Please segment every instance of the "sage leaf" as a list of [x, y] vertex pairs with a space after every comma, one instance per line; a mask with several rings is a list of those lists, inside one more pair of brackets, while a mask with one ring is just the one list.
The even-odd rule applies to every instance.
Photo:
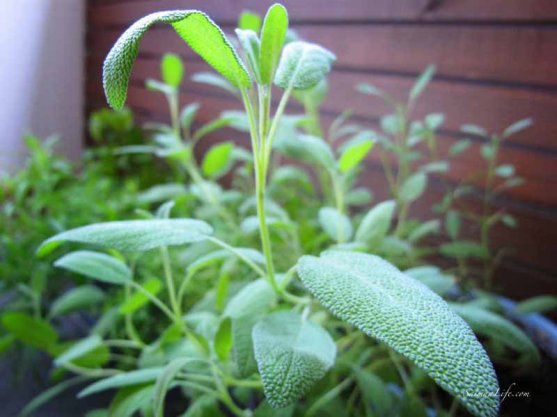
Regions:
[[260, 65], [259, 60], [260, 50], [261, 46], [260, 41], [256, 33], [252, 30], [236, 29], [235, 32], [237, 36], [241, 46], [247, 58], [249, 65], [256, 80], [260, 84], [262, 83], [260, 73]]
[[153, 399], [155, 387], [152, 383], [150, 384], [136, 385], [123, 388], [118, 391], [110, 404], [108, 417], [132, 417], [138, 411], [146, 408]]
[[232, 153], [234, 146], [230, 141], [212, 146], [205, 154], [202, 164], [202, 171], [207, 177], [216, 178], [224, 174], [230, 166]]
[[274, 80], [275, 84], [284, 89], [305, 89], [313, 87], [329, 73], [331, 69], [332, 63], [336, 58], [334, 54], [322, 47], [318, 45], [302, 41], [295, 41], [288, 44], [284, 47]]
[[238, 22], [238, 28], [243, 29], [248, 29], [258, 33], [261, 27], [261, 18], [258, 14], [248, 11], [243, 11], [240, 16]]
[[123, 33], [112, 48], [106, 58], [103, 67], [103, 84], [108, 103], [115, 109], [121, 109], [125, 103], [131, 70], [138, 53], [140, 40], [147, 30], [153, 25], [159, 23], [169, 23], [181, 38], [213, 68], [233, 85], [239, 88], [248, 88], [252, 83], [249, 75], [235, 51], [220, 28], [204, 13], [194, 10], [184, 10], [182, 11], [167, 11], [154, 13], [144, 17], [136, 22]]
[[83, 310], [98, 304], [103, 301], [105, 297], [103, 291], [92, 285], [84, 285], [72, 289], [63, 294], [54, 301], [50, 309], [49, 316], [52, 318], [68, 314], [79, 310]]
[[547, 295], [545, 296], [539, 296], [530, 298], [517, 304], [515, 308], [516, 312], [521, 314], [544, 313], [557, 309], [557, 296], [551, 296]]
[[502, 135], [504, 138], [508, 138], [508, 137], [517, 133], [529, 127], [533, 124], [533, 120], [530, 118], [526, 118], [521, 120], [520, 120], [512, 124], [505, 129]]
[[232, 329], [231, 320], [229, 317], [225, 317], [220, 323], [217, 331], [215, 335], [214, 344], [215, 353], [221, 362], [226, 362], [233, 345]]
[[280, 141], [280, 147], [277, 143], [278, 150], [287, 156], [301, 160], [308, 163], [320, 165], [325, 168], [333, 168], [335, 163], [332, 149], [324, 140], [316, 136], [308, 135], [299, 135], [298, 137]]
[[130, 386], [142, 384], [156, 381], [163, 371], [165, 369], [161, 367], [155, 367], [153, 368], [148, 368], [136, 370], [125, 373], [115, 375], [96, 382], [88, 386], [77, 394], [78, 398], [80, 398], [110, 389]]
[[424, 72], [420, 74], [411, 90], [409, 95], [409, 99], [411, 102], [416, 100], [423, 91], [427, 85], [433, 77], [436, 69], [434, 65], [429, 65], [424, 71]]
[[279, 311], [265, 317], [258, 322], [253, 330], [253, 340], [255, 356], [263, 384], [264, 392], [267, 400], [273, 407], [280, 408], [285, 407], [299, 399], [333, 366], [336, 355], [336, 346], [330, 335], [318, 325], [312, 322], [305, 320], [298, 314], [290, 311]]
[[416, 200], [422, 195], [425, 190], [427, 183], [427, 176], [424, 172], [419, 172], [414, 174], [407, 178], [405, 182], [402, 185], [400, 191], [400, 198], [405, 202], [411, 202]]
[[181, 84], [183, 77], [184, 69], [183, 64], [179, 56], [175, 54], [168, 53], [163, 56], [161, 63], [161, 71], [162, 79], [166, 84], [176, 88]]
[[387, 234], [391, 224], [396, 204], [393, 200], [389, 200], [378, 204], [367, 213], [362, 220], [355, 234], [355, 241], [366, 244], [371, 248], [375, 248], [380, 245]]
[[113, 284], [122, 285], [131, 281], [132, 277], [131, 272], [125, 263], [107, 254], [91, 251], [84, 251], [75, 251], [63, 256], [54, 263], [54, 266], [68, 270], [85, 276], [97, 280]]
[[369, 140], [364, 140], [345, 148], [338, 162], [338, 167], [341, 173], [345, 173], [358, 166], [364, 159], [373, 147], [374, 143], [373, 141], [368, 139]]
[[234, 96], [238, 96], [238, 89], [224, 78], [218, 75], [211, 72], [198, 72], [192, 76], [192, 81], [199, 83], [206, 84], [223, 90], [229, 93]]
[[180, 116], [180, 121], [181, 127], [185, 130], [189, 130], [196, 116], [200, 106], [198, 103], [194, 102], [189, 104], [182, 109]]
[[24, 313], [7, 311], [1, 315], [0, 320], [3, 327], [10, 333], [26, 345], [42, 350], [49, 350], [58, 341], [58, 335], [55, 329], [45, 320], [33, 317]]
[[118, 221], [94, 224], [69, 230], [56, 235], [43, 242], [37, 252], [38, 256], [43, 256], [51, 252], [63, 242], [67, 241], [91, 244], [126, 252], [145, 251], [159, 247], [185, 244], [203, 240], [213, 232], [212, 227], [203, 221], [190, 219], [154, 219], [152, 220], [140, 220]]
[[[140, 309], [144, 306], [148, 304], [150, 301], [146, 294], [142, 292], [135, 292], [122, 304], [118, 310], [120, 314], [130, 314]], [[145, 291], [151, 295], [155, 295], [159, 293], [162, 288], [161, 280], [154, 278], [145, 282], [142, 286]]]
[[68, 349], [62, 352], [62, 354], [57, 357], [54, 362], [56, 366], [60, 366], [67, 363], [79, 358], [103, 345], [102, 340], [99, 335], [93, 335], [75, 343]]
[[440, 224], [439, 220], [431, 220], [423, 223], [418, 226], [409, 234], [408, 239], [409, 242], [414, 243], [427, 236], [433, 234], [437, 234], [440, 228]]
[[469, 411], [480, 417], [493, 417], [497, 415], [499, 400], [494, 396], [478, 397], [467, 394], [471, 392], [497, 392], [498, 384], [492, 365], [482, 346], [466, 323], [452, 311], [443, 299], [418, 282], [402, 273], [394, 266], [374, 255], [331, 251], [323, 253], [320, 257], [304, 256], [299, 259], [297, 266], [298, 273], [303, 283], [316, 298], [335, 315], [358, 328], [368, 335], [381, 341], [409, 359], [422, 369], [438, 384], [456, 397]]
[[455, 210], [449, 210], [446, 215], [445, 222], [445, 228], [448, 234], [451, 239], [457, 239], [460, 231], [461, 224], [460, 213]]
[[318, 217], [320, 225], [330, 238], [338, 242], [345, 242], [351, 239], [353, 233], [353, 229], [349, 218], [345, 215], [339, 212], [336, 208], [330, 207], [324, 207], [319, 210]]
[[284, 6], [276, 3], [269, 8], [265, 17], [261, 31], [261, 44], [259, 60], [260, 74], [261, 84], [268, 85], [272, 83], [275, 71], [281, 55], [282, 50], [286, 37], [288, 26], [288, 16], [287, 11]]

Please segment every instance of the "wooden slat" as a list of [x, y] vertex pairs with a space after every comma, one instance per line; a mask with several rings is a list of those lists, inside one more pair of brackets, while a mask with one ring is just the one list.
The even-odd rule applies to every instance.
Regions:
[[[509, 140], [509, 143], [519, 144], [532, 149], [557, 151], [557, 125], [554, 121], [554, 116], [557, 111], [557, 95], [549, 94], [539, 91], [517, 91], [509, 88], [455, 83], [442, 80], [434, 80], [430, 85], [416, 106], [414, 117], [421, 118], [432, 112], [443, 112], [446, 117], [444, 128], [456, 132], [464, 122], [477, 124], [493, 132], [501, 132], [505, 127], [518, 120], [527, 117], [534, 117], [534, 126]], [[386, 114], [389, 110], [380, 99], [363, 95], [355, 92], [355, 86], [363, 81], [375, 85], [399, 100], [404, 100], [414, 81], [412, 78], [381, 75], [359, 74], [341, 71], [334, 71], [330, 78], [330, 90], [326, 105], [327, 109], [340, 112], [346, 109], [353, 109], [355, 115], [376, 119]], [[156, 78], [160, 72], [158, 58], [146, 59], [139, 58], [136, 63], [132, 73], [132, 79], [142, 81], [148, 78]], [[99, 57], [88, 60], [89, 75], [94, 79], [100, 76], [103, 59]], [[187, 61], [186, 67], [189, 74], [209, 69], [204, 63], [196, 61]]]
[[[460, 0], [456, 1], [446, 0], [430, 10], [426, 6], [431, 2], [423, 0], [329, 0], [325, 3], [321, 0], [285, 0], [281, 2], [288, 8], [291, 20], [318, 21], [381, 20], [430, 21], [436, 22], [451, 21], [549, 21], [557, 19], [557, 9], [554, 0]], [[245, 9], [253, 10], [262, 14], [275, 0], [260, 0], [256, 2], [247, 0], [227, 0], [224, 8], [222, 0], [165, 0], [105, 1], [91, 1], [89, 19], [93, 25], [108, 25], [123, 24], [155, 11], [174, 9], [199, 9], [208, 13], [213, 19], [223, 21], [236, 21], [238, 14]]]
[[[327, 47], [337, 55], [336, 67], [367, 71], [417, 74], [430, 64], [438, 63], [438, 75], [466, 80], [526, 85], [551, 84], [556, 90], [557, 56], [554, 49], [557, 44], [557, 27], [542, 29], [532, 27], [452, 26], [382, 25], [341, 25], [337, 26], [315, 25], [295, 27], [300, 35], [307, 39]], [[142, 41], [141, 51], [148, 53], [160, 53], [163, 44], [165, 49], [184, 52], [189, 51], [182, 40], [169, 28], [161, 27], [148, 33]], [[92, 32], [91, 50], [96, 54], [104, 56], [125, 28], [107, 31]]]

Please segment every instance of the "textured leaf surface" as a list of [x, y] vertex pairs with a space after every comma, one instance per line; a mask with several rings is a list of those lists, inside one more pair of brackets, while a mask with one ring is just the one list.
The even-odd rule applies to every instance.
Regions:
[[336, 355], [336, 345], [328, 333], [322, 328], [316, 324], [306, 320], [296, 313], [288, 311], [282, 311], [273, 313], [259, 321], [253, 329], [253, 339], [255, 356], [260, 374], [263, 382], [264, 391], [268, 402], [273, 406], [279, 408], [287, 406], [300, 398], [333, 366]]
[[269, 9], [265, 17], [261, 31], [260, 66], [260, 72], [261, 82], [268, 85], [272, 83], [275, 70], [279, 61], [286, 36], [288, 25], [288, 15], [286, 9], [281, 4], [274, 4]]
[[109, 255], [102, 253], [90, 251], [76, 251], [68, 254], [57, 260], [54, 264], [57, 267], [81, 274], [90, 278], [97, 280], [114, 284], [122, 285], [130, 281], [132, 277], [131, 271], [128, 268], [125, 263]]
[[103, 70], [103, 84], [109, 104], [116, 109], [120, 109], [125, 103], [130, 76], [133, 64], [137, 56], [140, 40], [147, 30], [153, 25], [159, 23], [170, 23], [181, 38], [212, 67], [236, 87], [248, 87], [252, 84], [250, 77], [234, 50], [219, 27], [204, 13], [194, 10], [183, 10], [181, 11], [169, 11], [153, 13], [140, 19], [124, 32], [110, 51], [104, 63]]
[[509, 321], [495, 313], [470, 304], [451, 304], [451, 308], [463, 318], [472, 328], [478, 334], [497, 340], [507, 346], [527, 356], [531, 361], [536, 362], [539, 360], [539, 354], [535, 345], [525, 333], [515, 325]]
[[202, 221], [189, 219], [159, 219], [155, 220], [135, 220], [100, 223], [69, 230], [54, 236], [45, 241], [38, 249], [38, 255], [42, 256], [50, 252], [62, 242], [67, 241], [92, 244], [107, 248], [115, 249], [126, 252], [145, 251], [158, 247], [184, 244], [203, 240], [214, 231], [208, 224]]
[[380, 245], [387, 233], [390, 227], [396, 205], [394, 201], [390, 200], [378, 204], [371, 209], [363, 218], [355, 234], [355, 241], [369, 245], [372, 249]]
[[498, 409], [498, 398], [491, 396], [482, 398], [466, 394], [476, 392], [496, 392], [498, 385], [492, 365], [482, 346], [477, 340], [472, 331], [461, 318], [457, 316], [443, 300], [420, 283], [402, 273], [392, 265], [376, 256], [364, 254], [329, 251], [319, 257], [305, 256], [298, 261], [298, 273], [303, 283], [320, 302], [338, 317], [357, 327], [368, 335], [378, 339], [409, 359], [422, 369], [442, 387], [451, 393], [472, 412], [478, 416], [496, 416]]
[[306, 89], [314, 86], [330, 72], [332, 64], [336, 58], [334, 54], [322, 47], [318, 45], [302, 41], [294, 41], [285, 46], [276, 72], [275, 83], [280, 87], [284, 89], [292, 88], [299, 89]]

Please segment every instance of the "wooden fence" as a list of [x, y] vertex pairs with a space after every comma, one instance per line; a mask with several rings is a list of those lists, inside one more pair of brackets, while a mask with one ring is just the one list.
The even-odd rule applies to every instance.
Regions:
[[[324, 106], [326, 121], [349, 107], [359, 122], [375, 127], [387, 109], [381, 102], [354, 92], [354, 86], [361, 81], [371, 83], [398, 97], [404, 97], [417, 75], [430, 63], [437, 64], [437, 75], [421, 99], [415, 115], [419, 117], [432, 112], [443, 112], [447, 118], [440, 136], [441, 147], [445, 150], [461, 137], [459, 127], [465, 123], [479, 124], [490, 131], [500, 131], [514, 121], [529, 116], [534, 119], [534, 126], [507, 141], [502, 149], [501, 160], [514, 165], [527, 184], [507, 192], [498, 202], [518, 219], [520, 226], [517, 230], [498, 228], [493, 244], [513, 247], [514, 251], [499, 270], [498, 279], [509, 295], [520, 298], [537, 293], [554, 291], [557, 275], [557, 118], [557, 0], [285, 0], [292, 26], [303, 37], [321, 44], [335, 52], [338, 59], [330, 79], [330, 95]], [[263, 14], [272, 1], [262, 0], [88, 0], [87, 71], [87, 113], [105, 105], [101, 84], [102, 61], [118, 36], [135, 20], [153, 11], [176, 9], [202, 9], [228, 31], [232, 31], [239, 13], [246, 8]], [[207, 69], [168, 27], [156, 27], [144, 36], [133, 72], [128, 103], [141, 120], [164, 120], [166, 105], [159, 95], [144, 90], [144, 80], [159, 77], [159, 59], [164, 52], [180, 53], [186, 61], [188, 74]], [[182, 92], [182, 103], [197, 101], [202, 103], [201, 121], [208, 121], [225, 109], [239, 108], [239, 104], [212, 89], [188, 82]], [[443, 180], [454, 183], [468, 173], [477, 170], [483, 162], [479, 154], [482, 138], [473, 138], [473, 147]], [[372, 155], [367, 163], [369, 169], [363, 176], [366, 184], [371, 184], [379, 197], [385, 182], [378, 167], [377, 156]], [[439, 196], [440, 178], [433, 181], [430, 202]]]

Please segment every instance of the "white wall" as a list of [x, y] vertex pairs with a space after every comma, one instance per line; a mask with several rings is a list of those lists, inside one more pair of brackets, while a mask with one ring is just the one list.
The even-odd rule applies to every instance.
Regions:
[[29, 132], [41, 137], [57, 134], [62, 137], [57, 149], [60, 153], [74, 158], [79, 154], [83, 141], [83, 89], [85, 18], [85, 0], [0, 0], [0, 171], [11, 170], [20, 165], [26, 155], [21, 136]]

